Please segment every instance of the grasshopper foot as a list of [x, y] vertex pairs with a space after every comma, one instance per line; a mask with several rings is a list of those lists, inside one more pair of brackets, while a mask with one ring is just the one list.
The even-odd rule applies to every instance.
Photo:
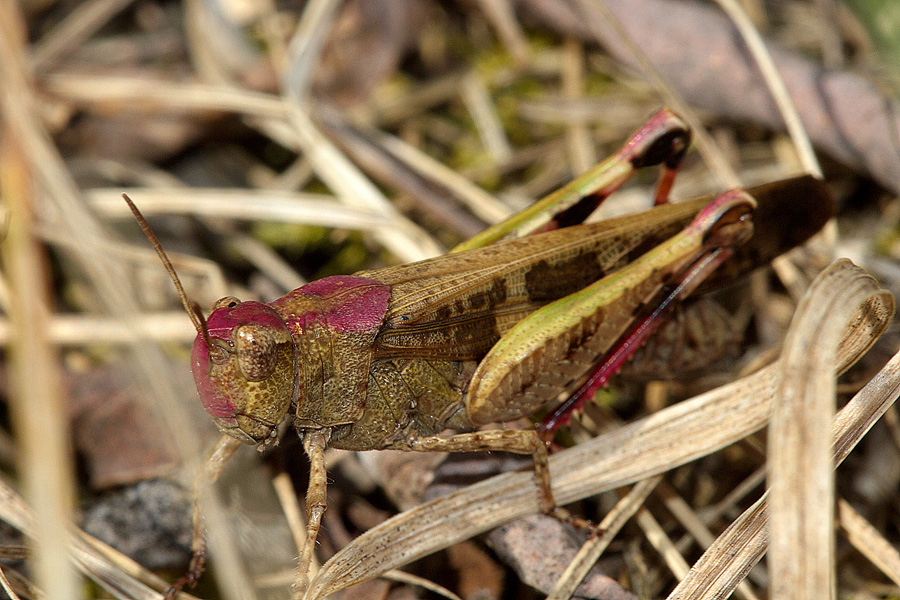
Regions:
[[565, 509], [557, 506], [556, 505], [545, 513], [565, 524], [573, 527], [577, 529], [588, 531], [591, 536], [597, 535], [599, 530], [595, 524], [590, 520], [575, 516]]
[[195, 551], [192, 556], [187, 573], [173, 583], [166, 592], [164, 596], [164, 600], [174, 600], [175, 596], [186, 586], [190, 588], [195, 587], [205, 568], [205, 551], [201, 550], [200, 552]]

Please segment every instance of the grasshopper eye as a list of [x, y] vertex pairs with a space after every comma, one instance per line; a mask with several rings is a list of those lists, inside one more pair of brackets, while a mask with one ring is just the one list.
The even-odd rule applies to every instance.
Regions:
[[248, 324], [240, 327], [237, 331], [235, 337], [235, 346], [239, 368], [245, 377], [251, 381], [261, 381], [270, 375], [276, 367], [278, 356], [276, 350], [277, 340], [269, 329], [260, 325]]

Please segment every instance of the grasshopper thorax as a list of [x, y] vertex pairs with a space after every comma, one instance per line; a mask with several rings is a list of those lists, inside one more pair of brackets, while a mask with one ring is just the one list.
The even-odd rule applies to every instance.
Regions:
[[272, 308], [259, 302], [241, 302], [231, 296], [218, 301], [206, 324], [208, 335], [198, 334], [192, 348], [192, 370], [202, 404], [221, 430], [241, 441], [258, 445], [263, 448], [275, 442], [276, 429], [286, 416], [296, 393], [297, 386], [294, 343], [288, 327]]

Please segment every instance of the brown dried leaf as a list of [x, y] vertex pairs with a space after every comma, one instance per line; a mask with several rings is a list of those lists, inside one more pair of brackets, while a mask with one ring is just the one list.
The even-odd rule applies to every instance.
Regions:
[[172, 450], [172, 442], [167, 433], [161, 429], [158, 421], [152, 418], [144, 401], [140, 400], [139, 385], [128, 376], [134, 369], [120, 364], [114, 364], [77, 375], [69, 379], [69, 398], [73, 437], [76, 448], [83, 454], [92, 487], [99, 489], [135, 483], [142, 480], [169, 474], [177, 467], [177, 457]]
[[457, 573], [459, 594], [464, 600], [497, 600], [501, 597], [503, 589], [503, 571], [492, 558], [474, 543], [467, 541], [449, 547], [447, 551], [450, 563]]
[[[719, 10], [707, 4], [669, 0], [618, 0], [605, 3], [672, 86], [691, 104], [738, 122], [755, 122], [776, 130], [783, 127], [783, 121], [757, 68], [751, 61], [732, 24]], [[814, 144], [838, 160], [866, 171], [882, 184], [896, 192], [900, 189], [900, 145], [896, 110], [872, 82], [851, 71], [826, 69], [796, 54], [769, 44], [772, 56]], [[562, 33], [601, 43], [615, 58], [635, 69], [637, 62], [629, 49], [622, 45], [598, 12], [590, 10], [588, 1], [519, 0], [519, 5], [542, 24]]]
[[[514, 569], [523, 582], [546, 593], [551, 590], [575, 557], [584, 540], [584, 536], [577, 535], [558, 520], [538, 513], [518, 519], [498, 528], [488, 536], [488, 542], [501, 558]], [[618, 582], [604, 574], [595, 566], [575, 591], [575, 596], [581, 598], [601, 598], [607, 600], [636, 600], [636, 596], [624, 590]]]
[[421, 503], [424, 494], [434, 478], [434, 469], [447, 457], [444, 453], [422, 454], [385, 450], [360, 454], [360, 459], [380, 484], [391, 500], [402, 510], [408, 509]]
[[414, 2], [406, 0], [356, 0], [345, 4], [333, 27], [315, 72], [314, 86], [317, 93], [327, 97], [329, 101], [346, 104], [368, 100], [376, 86], [394, 73], [404, 55], [414, 47], [416, 32], [422, 27], [425, 2], [418, 0]]

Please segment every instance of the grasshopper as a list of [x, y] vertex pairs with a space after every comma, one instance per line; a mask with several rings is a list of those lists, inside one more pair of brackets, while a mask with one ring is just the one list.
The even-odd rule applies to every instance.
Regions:
[[[626, 142], [620, 151], [571, 184], [442, 256], [421, 262], [314, 281], [268, 304], [227, 297], [218, 301], [207, 321], [190, 303], [168, 259], [136, 207], [125, 197], [165, 265], [198, 332], [192, 351], [192, 368], [201, 401], [225, 436], [208, 462], [211, 479], [241, 442], [263, 449], [275, 444], [277, 428], [289, 415], [312, 462], [307, 502], [307, 538], [299, 562], [296, 592], [303, 589], [326, 502], [324, 449], [434, 451], [504, 451], [532, 455], [542, 511], [569, 519], [553, 498], [544, 440], [619, 369], [663, 321], [663, 313], [695, 292], [720, 287], [804, 241], [821, 228], [834, 211], [824, 183], [806, 175], [754, 188], [672, 204], [666, 202], [675, 174], [689, 146], [690, 130], [678, 116], [663, 108]], [[589, 225], [581, 222], [640, 167], [662, 165], [654, 209]], [[552, 410], [538, 430], [490, 430], [441, 436], [445, 430], [466, 430], [530, 415], [545, 407]], [[202, 538], [197, 534], [191, 573], [170, 589], [170, 595], [202, 570]]]

